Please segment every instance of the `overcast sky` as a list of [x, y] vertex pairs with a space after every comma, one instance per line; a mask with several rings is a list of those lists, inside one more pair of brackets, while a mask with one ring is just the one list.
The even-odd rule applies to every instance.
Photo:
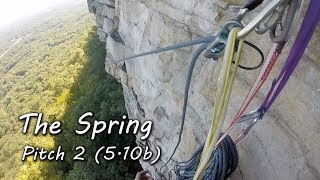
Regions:
[[54, 7], [58, 5], [67, 4], [68, 2], [77, 1], [75, 0], [0, 0], [0, 28], [3, 27], [7, 27], [11, 24], [19, 20], [25, 19], [29, 17], [45, 11], [47, 11]]

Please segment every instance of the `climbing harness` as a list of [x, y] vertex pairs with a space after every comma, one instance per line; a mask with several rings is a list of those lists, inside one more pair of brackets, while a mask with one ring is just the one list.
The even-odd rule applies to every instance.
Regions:
[[[195, 152], [189, 161], [183, 162], [178, 162], [173, 169], [178, 179], [227, 179], [236, 168], [238, 161], [238, 156], [236, 147], [256, 123], [261, 120], [275, 100], [288, 80], [301, 58], [316, 26], [320, 16], [319, 11], [320, 1], [316, 0], [311, 0], [305, 17], [296, 40], [291, 50], [288, 58], [277, 78], [273, 81], [272, 85], [264, 101], [260, 107], [244, 115], [247, 108], [259, 90], [265, 82], [283, 49], [299, 14], [298, 10], [302, 3], [298, 0], [273, 0], [263, 8], [261, 12], [251, 21], [245, 26], [240, 22], [247, 12], [253, 10], [263, 2], [263, 0], [251, 0], [240, 11], [237, 17], [233, 20], [227, 21], [217, 36], [210, 36], [166, 47], [135, 55], [115, 62], [125, 61], [134, 58], [147, 55], [200, 44], [202, 44], [195, 52], [190, 63], [184, 91], [184, 97], [180, 129], [178, 136], [178, 141], [171, 155], [168, 160], [160, 169], [160, 178], [165, 178], [161, 173], [161, 169], [169, 163], [176, 151], [180, 143], [184, 125], [190, 84], [193, 70], [197, 60], [204, 50], [204, 57], [216, 60], [223, 56], [220, 68], [215, 99], [212, 124], [205, 143], [199, 150]], [[256, 69], [262, 66], [264, 59], [263, 54], [259, 48], [243, 39], [252, 31], [261, 34], [268, 32], [271, 40], [274, 44], [259, 74], [235, 117], [224, 134], [221, 131], [234, 81], [238, 67], [248, 70]], [[242, 50], [244, 43], [255, 49], [261, 56], [261, 61], [257, 66], [249, 67], [244, 67], [239, 64]], [[237, 139], [233, 142], [229, 135], [228, 135], [237, 123], [244, 123], [249, 121], [248, 126], [241, 131]], [[281, 28], [279, 36], [277, 31], [279, 24]], [[282, 22], [284, 15], [286, 19]]]

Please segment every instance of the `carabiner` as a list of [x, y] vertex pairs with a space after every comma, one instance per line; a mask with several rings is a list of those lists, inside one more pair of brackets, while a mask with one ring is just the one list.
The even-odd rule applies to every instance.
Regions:
[[262, 119], [263, 113], [260, 108], [256, 108], [258, 109], [255, 109], [251, 111], [247, 114], [242, 116], [238, 122], [239, 123], [250, 120], [258, 118], [258, 119]]
[[251, 129], [257, 122], [259, 119], [260, 121], [260, 118], [257, 118], [253, 119], [250, 123], [244, 130], [244, 134], [248, 134], [248, 133]]
[[269, 17], [277, 7], [287, 2], [289, 0], [273, 0], [254, 18], [251, 22], [240, 31], [238, 33], [237, 38], [243, 38], [245, 37], [261, 23], [268, 17]]
[[277, 43], [285, 41], [287, 41], [289, 36], [292, 25], [299, 11], [300, 5], [301, 7], [301, 2], [300, 2], [297, 0], [290, 0], [287, 6], [289, 6], [288, 9], [284, 22], [278, 23], [283, 26], [281, 26], [281, 30], [279, 34], [280, 35], [276, 35], [277, 24], [273, 27], [270, 29], [269, 33], [270, 39], [273, 41], [271, 42]]
[[284, 14], [284, 10], [285, 10], [284, 6], [279, 6], [273, 13], [273, 14], [268, 17], [265, 21], [261, 23], [255, 28], [255, 32], [260, 35], [263, 34], [269, 30], [273, 29], [279, 22], [281, 22], [283, 14]]

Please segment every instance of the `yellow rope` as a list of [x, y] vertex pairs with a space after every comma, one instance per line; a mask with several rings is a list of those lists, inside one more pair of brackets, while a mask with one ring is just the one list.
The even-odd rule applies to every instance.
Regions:
[[227, 108], [233, 84], [239, 63], [243, 46], [244, 40], [240, 40], [238, 49], [235, 60], [235, 64], [232, 70], [232, 64], [234, 53], [237, 33], [240, 31], [240, 28], [233, 28], [229, 34], [223, 59], [220, 67], [220, 71], [218, 79], [216, 94], [213, 113], [213, 117], [211, 127], [205, 143], [199, 164], [193, 180], [201, 179], [207, 167], [214, 149], [215, 144], [218, 139], [224, 121]]

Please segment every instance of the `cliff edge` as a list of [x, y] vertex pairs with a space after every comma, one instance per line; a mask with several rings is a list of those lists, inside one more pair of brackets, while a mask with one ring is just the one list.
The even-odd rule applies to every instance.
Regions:
[[[97, 28], [100, 39], [106, 43], [107, 56], [105, 63], [106, 72], [114, 76], [123, 85], [126, 107], [130, 119], [153, 120], [153, 131], [147, 142], [139, 142], [137, 137], [137, 143], [152, 146], [158, 146], [162, 148], [162, 155], [160, 160], [154, 165], [141, 161], [143, 168], [148, 169], [155, 175], [171, 154], [177, 142], [182, 108], [184, 86], [188, 68], [191, 58], [197, 47], [190, 47], [163, 53], [155, 54], [115, 64], [114, 61], [134, 54], [201, 37], [218, 33], [225, 21], [233, 18], [244, 1], [234, 0], [150, 0], [88, 0], [89, 11], [96, 16]], [[259, 122], [248, 135], [238, 148], [239, 154], [239, 166], [232, 178], [253, 180], [258, 179], [320, 179], [320, 80], [320, 47], [318, 43], [320, 39], [320, 28], [318, 27], [300, 64], [270, 111], [265, 115], [264, 120]], [[198, 61], [193, 73], [187, 111], [186, 122], [181, 143], [173, 159], [164, 170], [169, 171], [177, 161], [183, 161], [189, 159], [194, 151], [204, 142], [210, 126], [219, 65], [219, 61], [215, 61], [201, 57]], [[237, 74], [226, 118], [225, 127], [231, 121], [254, 81], [259, 71], [246, 71], [240, 69]], [[294, 38], [291, 38], [269, 78], [253, 102], [254, 106], [248, 108], [252, 109], [260, 104], [269, 89], [272, 80], [278, 73], [291, 47]], [[267, 35], [259, 36], [253, 33], [246, 39], [262, 49], [266, 57], [272, 44]], [[258, 55], [245, 45], [242, 63], [246, 64], [257, 63]], [[245, 125], [239, 124], [231, 134], [234, 139], [237, 134]], [[245, 22], [249, 22], [260, 9], [246, 17]], [[304, 3], [303, 17], [309, 0]]]

